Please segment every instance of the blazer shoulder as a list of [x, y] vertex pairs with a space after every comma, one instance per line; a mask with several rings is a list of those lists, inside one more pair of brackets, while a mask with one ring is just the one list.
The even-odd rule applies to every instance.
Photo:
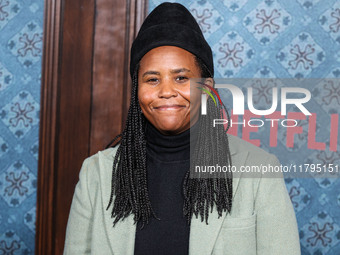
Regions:
[[266, 169], [276, 167], [281, 165], [277, 157], [273, 154], [268, 152], [263, 149], [256, 146], [235, 136], [230, 135], [229, 138], [230, 149], [232, 158], [232, 162], [234, 162], [236, 167], [237, 167], [241, 170], [247, 170], [240, 173], [243, 177], [252, 177], [251, 179], [257, 180], [265, 176], [268, 177], [275, 177], [282, 178], [282, 173], [277, 171], [271, 172], [266, 172]]
[[90, 156], [84, 160], [83, 165], [84, 166], [85, 166], [92, 169], [101, 166], [102, 164], [106, 165], [107, 164], [113, 164], [114, 159], [118, 148], [118, 146], [117, 146], [113, 148], [109, 148], [98, 152]]
[[229, 145], [231, 153], [234, 154], [242, 152], [247, 152], [248, 154], [265, 157], [270, 157], [274, 155], [270, 153], [261, 148], [256, 146], [251, 143], [244, 140], [236, 136], [228, 134]]
[[113, 164], [114, 160], [118, 147], [117, 145], [116, 147], [112, 148], [104, 149], [106, 150], [99, 151], [95, 154], [87, 158], [83, 161], [83, 164], [80, 173], [80, 179], [82, 175], [86, 175], [88, 182], [89, 185], [97, 183], [98, 181], [102, 182], [107, 179], [111, 180]]

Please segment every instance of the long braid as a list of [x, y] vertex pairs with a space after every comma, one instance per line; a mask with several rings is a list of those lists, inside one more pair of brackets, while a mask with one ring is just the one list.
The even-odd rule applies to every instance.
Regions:
[[[115, 225], [119, 220], [124, 218], [133, 213], [135, 222], [141, 219], [143, 224], [142, 228], [152, 214], [157, 218], [151, 206], [147, 188], [146, 155], [146, 143], [144, 131], [145, 124], [145, 120], [141, 113], [141, 109], [138, 100], [137, 69], [132, 80], [132, 86], [131, 101], [124, 131], [120, 134], [121, 140], [119, 141], [120, 145], [117, 150], [114, 161], [112, 175], [111, 195], [107, 210], [113, 204], [111, 215], [112, 218], [115, 218], [113, 225]], [[114, 141], [119, 137], [117, 136]]]
[[[183, 185], [184, 203], [183, 214], [186, 215], [188, 224], [190, 224], [193, 213], [197, 218], [199, 213], [201, 217], [201, 221], [205, 220], [208, 224], [209, 207], [213, 211], [214, 203], [219, 216], [222, 216], [223, 211], [231, 212], [232, 202], [232, 172], [226, 172], [223, 176], [215, 174], [214, 176], [205, 178], [196, 174], [192, 176], [189, 176], [195, 172], [195, 166], [216, 166], [217, 163], [221, 166], [232, 166], [228, 137], [226, 133], [230, 126], [230, 117], [224, 104], [215, 106], [210, 96], [207, 101], [207, 110], [208, 114], [200, 116], [199, 127], [196, 144], [194, 150], [191, 167], [186, 174]], [[202, 78], [212, 77], [208, 69], [200, 59], [196, 56], [195, 61], [202, 71]], [[225, 131], [223, 125], [217, 125], [213, 129], [212, 124], [214, 119], [221, 119], [223, 116], [223, 111], [227, 114], [228, 124]]]
[[222, 107], [216, 108], [212, 99], [208, 98], [207, 107], [208, 114], [200, 116], [199, 129], [196, 144], [194, 148], [193, 158], [191, 167], [186, 174], [183, 185], [184, 201], [183, 213], [187, 216], [188, 225], [189, 225], [193, 214], [201, 216], [201, 222], [205, 219], [208, 224], [209, 207], [213, 211], [213, 205], [216, 204], [216, 208], [219, 216], [222, 216], [223, 211], [231, 212], [232, 202], [232, 173], [230, 172], [223, 173], [225, 176], [217, 175], [205, 177], [195, 175], [189, 176], [195, 172], [195, 166], [216, 166], [217, 164], [221, 166], [231, 166], [232, 163], [229, 148], [228, 139], [225, 131], [223, 125], [218, 125], [214, 128], [212, 127], [213, 119], [220, 119], [222, 114], [221, 113]]
[[[145, 127], [145, 118], [141, 113], [138, 97], [138, 65], [132, 79], [132, 85], [131, 100], [125, 128], [122, 134], [115, 137], [111, 144], [119, 138], [121, 138], [113, 147], [119, 144], [114, 160], [112, 173], [111, 194], [107, 210], [113, 205], [111, 216], [114, 220], [113, 225], [133, 213], [135, 222], [142, 220], [142, 227], [148, 223], [150, 217], [152, 216], [158, 219], [152, 208], [148, 193], [147, 184], [146, 150]], [[187, 219], [189, 226], [193, 213], [197, 218], [200, 214], [202, 222], [204, 219], [208, 225], [209, 208], [212, 212], [215, 203], [219, 216], [222, 216], [223, 211], [231, 212], [232, 202], [232, 176], [230, 172], [226, 173], [224, 177], [210, 178], [191, 178], [190, 175], [194, 169], [189, 169], [184, 177], [183, 188], [184, 201], [183, 210], [183, 214]], [[229, 127], [230, 119], [226, 108], [224, 104], [216, 106], [209, 97], [207, 104], [208, 115], [200, 116], [199, 131], [196, 144], [193, 155], [193, 161], [197, 165], [220, 165], [231, 166], [231, 159], [228, 140], [226, 133]], [[221, 118], [224, 109], [228, 118], [228, 126], [226, 131], [222, 125], [217, 125], [216, 128], [212, 128], [212, 123], [213, 119]], [[202, 77], [211, 77], [209, 71], [200, 59], [196, 57], [195, 59], [201, 70]]]

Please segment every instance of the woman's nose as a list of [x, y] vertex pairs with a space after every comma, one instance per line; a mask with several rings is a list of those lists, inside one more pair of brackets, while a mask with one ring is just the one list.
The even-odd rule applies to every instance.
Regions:
[[175, 96], [177, 96], [177, 93], [174, 82], [169, 79], [163, 79], [159, 87], [159, 97], [167, 98]]

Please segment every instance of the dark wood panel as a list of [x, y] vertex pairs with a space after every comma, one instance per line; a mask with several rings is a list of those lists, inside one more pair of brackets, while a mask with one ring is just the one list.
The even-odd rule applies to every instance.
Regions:
[[122, 113], [121, 106], [123, 102], [122, 89], [123, 91], [125, 57], [124, 54], [126, 27], [126, 4], [121, 4], [124, 2], [101, 0], [97, 0], [96, 9], [97, 14], [96, 19], [95, 47], [93, 73], [93, 90], [91, 134], [91, 155], [102, 149], [110, 142], [114, 134], [121, 132]]
[[64, 0], [62, 44], [60, 75], [59, 92], [59, 111], [57, 123], [58, 131], [58, 155], [57, 159], [58, 171], [55, 177], [57, 182], [57, 186], [55, 194], [55, 219], [56, 223], [55, 228], [55, 254], [62, 254], [64, 245], [66, 226], [68, 218], [68, 214], [75, 186], [78, 180], [78, 173], [84, 159], [89, 156], [91, 112], [92, 70], [93, 47], [94, 25], [95, 4], [94, 0], [74, 0], [70, 1]]
[[124, 126], [130, 99], [131, 81], [129, 74], [130, 47], [142, 22], [145, 18], [147, 11], [147, 1], [143, 0], [127, 0], [125, 4], [120, 1], [97, 0], [96, 11], [97, 13], [95, 31], [95, 46], [93, 76], [93, 93], [91, 139], [91, 144], [90, 155], [105, 148], [112, 138], [121, 132]]

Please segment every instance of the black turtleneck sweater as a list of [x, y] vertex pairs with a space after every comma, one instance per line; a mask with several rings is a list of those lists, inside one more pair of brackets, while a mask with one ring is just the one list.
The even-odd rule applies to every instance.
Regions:
[[[164, 135], [157, 130], [152, 124], [147, 121], [146, 128], [147, 152], [147, 172], [148, 190], [152, 208], [154, 209], [156, 215], [160, 220], [150, 217], [149, 224], [145, 224], [143, 229], [140, 231], [141, 221], [137, 224], [134, 255], [187, 255], [189, 246], [189, 237], [190, 227], [187, 223], [186, 219], [183, 215], [183, 205], [184, 201], [183, 192], [183, 183], [185, 174], [188, 170], [190, 165], [190, 129], [183, 132], [177, 135], [171, 136]], [[197, 122], [191, 129], [192, 130], [198, 126]]]

